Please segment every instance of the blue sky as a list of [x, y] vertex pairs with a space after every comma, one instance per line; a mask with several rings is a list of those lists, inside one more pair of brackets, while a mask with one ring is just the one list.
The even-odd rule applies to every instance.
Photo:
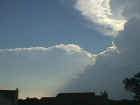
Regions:
[[105, 0], [0, 0], [0, 85], [0, 89], [12, 89], [19, 88], [20, 92], [19, 94], [20, 98], [29, 97], [55, 96], [58, 92], [81, 91], [88, 92], [92, 90], [97, 91], [107, 90], [111, 98], [119, 99], [132, 97], [125, 90], [122, 83], [123, 79], [132, 75], [138, 72], [139, 64], [139, 55], [140, 51], [139, 44], [139, 25], [140, 21], [139, 7], [140, 1], [138, 0], [131, 1], [125, 0]]
[[1, 25], [0, 26], [0, 48], [18, 48], [35, 46], [39, 46], [50, 47], [48, 46], [64, 43], [68, 44], [69, 43], [75, 43], [79, 45], [83, 48], [92, 52], [96, 53], [103, 50], [108, 46], [111, 44], [111, 39], [108, 37], [103, 36], [101, 33], [94, 29], [88, 28], [88, 24], [85, 24], [86, 22], [82, 16], [80, 16], [80, 12], [76, 11], [71, 3], [64, 3], [59, 0], [56, 1], [52, 0], [40, 0], [42, 1], [34, 0], [26, 0], [22, 1], [16, 0], [11, 1], [9, 0], [0, 0], [1, 4], [0, 11], [1, 12], [0, 21]]
[[[12, 0], [14, 1], [8, 0], [1, 0], [0, 3], [1, 4], [0, 9], [1, 14], [0, 19], [0, 48], [3, 49], [26, 48], [38, 46], [41, 47], [49, 47], [61, 44], [75, 44], [88, 51], [96, 53], [103, 50], [112, 43], [111, 42], [110, 38], [104, 36], [99, 32], [93, 29], [88, 28], [88, 24], [85, 24], [86, 22], [82, 16], [80, 16], [80, 12], [76, 11], [71, 3], [65, 3], [60, 1], [48, 0], [40, 0], [42, 1], [34, 0]], [[28, 54], [28, 52], [20, 52], [20, 54], [6, 53], [2, 54], [1, 59], [1, 74], [4, 76], [1, 76], [1, 83], [3, 84], [2, 89], [15, 89], [17, 86], [21, 90], [20, 97], [33, 96], [43, 96], [47, 95], [51, 96], [56, 94], [56, 89], [62, 87], [63, 82], [56, 86], [57, 82], [54, 83], [55, 78], [51, 78], [53, 71], [53, 75], [58, 74], [57, 69], [64, 69], [63, 65], [64, 66], [72, 66], [73, 62], [80, 62], [81, 58], [85, 60], [83, 62], [74, 68], [81, 68], [81, 64], [84, 65], [83, 63], [86, 61], [83, 57], [76, 58], [76, 61], [72, 56], [68, 56], [68, 59], [62, 52], [62, 58], [56, 56], [61, 55], [61, 51], [55, 50], [51, 52], [55, 54], [53, 55], [47, 54], [43, 57], [46, 59], [41, 59], [42, 53], [38, 55], [38, 57]], [[51, 82], [53, 81], [56, 88], [52, 90]], [[40, 83], [34, 83], [35, 79], [38, 82], [43, 81]], [[44, 95], [44, 91], [49, 90]], [[71, 67], [69, 67], [69, 70], [74, 69]], [[30, 59], [26, 58], [31, 55]], [[48, 81], [47, 75], [50, 77]], [[58, 80], [59, 76], [55, 76]], [[64, 64], [65, 61], [67, 61], [65, 65]], [[30, 81], [27, 84], [26, 81]], [[33, 91], [32, 88], [36, 88]], [[64, 78], [67, 80], [65, 76]], [[45, 71], [43, 70], [48, 69]]]

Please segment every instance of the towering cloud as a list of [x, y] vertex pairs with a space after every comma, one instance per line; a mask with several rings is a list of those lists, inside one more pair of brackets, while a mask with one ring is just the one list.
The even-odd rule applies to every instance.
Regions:
[[0, 70], [4, 74], [0, 74], [1, 89], [6, 87], [11, 88], [16, 88], [18, 84], [18, 87], [23, 90], [21, 96], [40, 96], [53, 95], [61, 91], [89, 91], [94, 90], [96, 91], [105, 90], [109, 93], [111, 97], [116, 98], [120, 98], [129, 97], [129, 96], [123, 87], [122, 80], [129, 76], [134, 74], [139, 71], [140, 67], [140, 34], [139, 36], [140, 30], [139, 31], [140, 23], [140, 10], [139, 3], [140, 5], [140, 0], [79, 0], [75, 0], [75, 8], [85, 17], [92, 22], [94, 26], [96, 26], [99, 31], [105, 32], [106, 35], [110, 35], [115, 36], [110, 47], [106, 48], [106, 50], [101, 52], [97, 54], [93, 54], [88, 52], [81, 48], [77, 45], [71, 44], [66, 45], [62, 44], [53, 46], [47, 48], [43, 47], [20, 48], [10, 49], [0, 49]]
[[66, 45], [62, 44], [59, 45], [53, 46], [47, 48], [43, 47], [20, 48], [10, 49], [0, 49], [0, 65], [2, 74], [0, 74], [0, 78], [1, 88], [3, 88], [7, 87], [8, 89], [12, 89], [17, 87], [22, 90], [21, 91], [20, 95], [21, 97], [28, 96], [50, 96], [54, 95], [68, 83], [68, 81], [72, 79], [72, 78], [76, 78], [77, 74], [81, 73], [87, 65], [95, 63], [95, 55], [92, 54], [84, 50], [77, 45], [71, 44]]
[[[93, 65], [88, 66], [83, 74], [80, 74], [80, 78], [74, 79], [62, 90], [64, 91], [99, 91], [106, 90], [110, 95], [113, 98], [121, 99], [122, 98], [129, 98], [132, 96], [130, 93], [126, 92], [123, 86], [122, 82], [125, 78], [135, 74], [136, 72], [140, 71], [140, 55], [139, 57], [140, 51], [140, 34], [139, 36], [140, 30], [139, 31], [140, 23], [140, 6], [139, 8], [140, 1], [138, 0], [106, 0], [76, 0], [76, 6], [75, 6], [81, 13], [84, 16], [89, 20], [96, 26], [98, 26], [99, 31], [104, 29], [104, 32], [114, 32], [109, 35], [116, 36], [112, 42], [112, 47], [107, 48], [106, 50], [96, 55], [96, 63]], [[113, 34], [116, 33], [117, 31], [117, 34]], [[109, 33], [104, 33], [107, 34]]]
[[[140, 19], [135, 18], [131, 18], [133, 19], [129, 20], [125, 27], [125, 31], [121, 32], [115, 40], [113, 41], [114, 47], [110, 47], [110, 48], [104, 51], [97, 55], [96, 60], [96, 64], [91, 66], [88, 66], [83, 74], [80, 75], [78, 79], [74, 79], [64, 90], [65, 91], [92, 91], [90, 90], [99, 91], [105, 90], [110, 93], [111, 98], [121, 99], [122, 98], [130, 98], [132, 95], [129, 93], [125, 91], [122, 81], [126, 78], [130, 76], [133, 76], [135, 73], [140, 71], [140, 55], [139, 57], [140, 51], [140, 34], [139, 36], [140, 30], [139, 31], [140, 23]], [[114, 50], [111, 49], [113, 48]]]

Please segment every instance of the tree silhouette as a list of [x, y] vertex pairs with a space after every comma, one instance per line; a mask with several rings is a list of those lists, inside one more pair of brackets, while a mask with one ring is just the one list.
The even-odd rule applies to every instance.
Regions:
[[101, 96], [102, 96], [106, 99], [108, 99], [108, 94], [105, 90], [100, 92]]
[[140, 72], [138, 72], [138, 73], [134, 75], [134, 76], [130, 78], [126, 78], [123, 82], [125, 86], [125, 88], [129, 91], [134, 93], [135, 94], [134, 98], [139, 101], [140, 101]]

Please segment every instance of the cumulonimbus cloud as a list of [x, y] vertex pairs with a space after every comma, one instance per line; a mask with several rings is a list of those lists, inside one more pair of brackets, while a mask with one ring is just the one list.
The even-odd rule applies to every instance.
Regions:
[[[96, 59], [95, 60], [96, 55], [88, 52], [84, 50], [77, 45], [71, 44], [66, 44], [68, 45], [62, 44], [58, 44], [60, 45], [55, 45], [50, 47], [44, 48], [46, 47], [37, 47], [25, 48], [5, 49], [0, 49], [0, 65], [2, 74], [0, 74], [0, 78], [1, 88], [5, 88], [12, 89], [17, 87], [21, 89], [20, 97], [31, 96], [52, 96], [56, 95], [59, 91], [59, 89], [62, 89], [72, 78], [76, 78], [78, 74], [84, 71], [87, 65], [90, 65], [95, 63]], [[4, 82], [1, 81], [6, 81]]]
[[[99, 54], [94, 54], [87, 51], [83, 49], [79, 46], [74, 44], [66, 44], [68, 45], [62, 44], [58, 44], [60, 45], [56, 45], [48, 47], [36, 47], [24, 48], [4, 49], [0, 49], [0, 64], [1, 70], [4, 74], [0, 74], [0, 81], [7, 81], [11, 83], [2, 83], [2, 88], [8, 87], [8, 89], [10, 88], [14, 88], [19, 87], [22, 91], [20, 95], [20, 97], [29, 96], [47, 96], [45, 95], [51, 96], [55, 95], [61, 91], [73, 78], [78, 78], [79, 74], [83, 73], [86, 69], [85, 68], [90, 65], [94, 65], [96, 62], [96, 57], [100, 55], [104, 54], [108, 52], [113, 52], [117, 50], [117, 48], [113, 43], [112, 47], [107, 48], [107, 50]], [[37, 88], [38, 92], [35, 92]], [[24, 85], [26, 82], [26, 86]], [[36, 84], [37, 81], [37, 86]]]
[[[97, 89], [107, 89], [111, 94], [115, 93], [120, 94], [117, 96], [122, 96], [122, 88], [118, 87], [121, 85], [122, 87], [122, 79], [128, 75], [127, 71], [131, 72], [130, 68], [136, 71], [139, 66], [139, 53], [140, 53], [138, 44], [140, 39], [138, 34], [139, 32], [139, 20], [133, 21], [128, 21], [128, 24], [126, 25], [126, 29], [124, 32], [124, 24], [131, 18], [138, 15], [137, 12], [133, 12], [135, 10], [139, 10], [138, 6], [135, 6], [136, 9], [133, 10], [131, 3], [128, 3], [124, 6], [125, 3], [118, 2], [123, 0], [117, 0], [118, 6], [114, 7], [113, 5], [116, 0], [76, 0], [76, 4], [75, 7], [85, 16], [94, 23], [101, 25], [102, 29], [107, 32], [111, 30], [112, 32], [116, 32], [121, 31], [113, 42], [111, 47], [109, 47], [104, 51], [97, 54], [93, 54], [81, 48], [78, 45], [70, 44], [67, 45], [63, 44], [52, 46], [47, 48], [43, 47], [20, 48], [10, 49], [0, 49], [0, 63], [1, 71], [3, 71], [3, 74], [0, 74], [0, 82], [2, 87], [14, 88], [18, 87], [22, 89], [23, 94], [20, 96], [31, 96], [33, 95], [38, 96], [43, 96], [55, 94], [61, 90], [67, 85], [69, 89], [73, 88], [74, 90], [77, 88], [81, 91], [89, 91], [90, 88]], [[84, 71], [86, 71], [80, 75], [80, 78], [74, 79], [76, 75]], [[132, 5], [138, 5], [139, 1], [137, 0], [133, 0], [138, 2]], [[128, 12], [126, 11], [131, 11], [133, 15]], [[75, 80], [70, 83], [71, 79]], [[124, 8], [128, 6], [130, 4], [129, 8]], [[5, 81], [5, 83], [2, 82]]]
[[[118, 32], [118, 34], [111, 34], [112, 36], [116, 35], [113, 42], [112, 41], [112, 46], [107, 48], [106, 50], [99, 53], [96, 57], [96, 64], [88, 66], [85, 71], [84, 73], [80, 74], [80, 78], [74, 79], [61, 91], [82, 91], [80, 92], [94, 91], [99, 92], [103, 90], [106, 90], [111, 98], [119, 99], [126, 98], [132, 98], [132, 96], [130, 93], [126, 92], [123, 86], [123, 82], [122, 81], [126, 78], [133, 75], [140, 70], [140, 61], [139, 57], [140, 49], [139, 43], [140, 45], [140, 34], [139, 36], [140, 30], [139, 31], [140, 23], [140, 10], [139, 3], [140, 5], [140, 0], [87, 0], [76, 0], [76, 4], [75, 6], [81, 13], [84, 16], [88, 19], [95, 24], [99, 24], [99, 30], [103, 30], [108, 31]], [[109, 33], [104, 33], [107, 34]]]
[[132, 18], [134, 19], [129, 20], [125, 27], [125, 31], [119, 33], [119, 34], [115, 39], [112, 44], [113, 44], [113, 46], [108, 48], [104, 51], [98, 54], [96, 58], [96, 63], [95, 65], [91, 65], [87, 67], [84, 73], [83, 73], [79, 76], [80, 78], [75, 79], [69, 83], [67, 87], [64, 89], [62, 90], [67, 91], [81, 91], [83, 92], [93, 90], [97, 92], [104, 90], [106, 90], [111, 98], [119, 99], [126, 98], [132, 98], [132, 94], [128, 93], [125, 89], [123, 84], [123, 80], [128, 77], [131, 76], [140, 71], [140, 56], [139, 58], [140, 50], [140, 45], [139, 47], [140, 41], [140, 34], [139, 36], [140, 30], [139, 31], [140, 23], [140, 19], [136, 18]]

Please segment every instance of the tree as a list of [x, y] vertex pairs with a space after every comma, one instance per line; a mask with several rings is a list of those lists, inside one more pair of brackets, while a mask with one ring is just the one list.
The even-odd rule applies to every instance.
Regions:
[[108, 93], [104, 90], [105, 91], [101, 91], [100, 95], [101, 93], [101, 97], [102, 96], [106, 99], [108, 99]]
[[123, 82], [124, 84], [126, 89], [129, 91], [134, 93], [135, 94], [134, 98], [139, 101], [140, 101], [140, 72], [136, 74], [132, 77], [128, 78], [126, 78]]

